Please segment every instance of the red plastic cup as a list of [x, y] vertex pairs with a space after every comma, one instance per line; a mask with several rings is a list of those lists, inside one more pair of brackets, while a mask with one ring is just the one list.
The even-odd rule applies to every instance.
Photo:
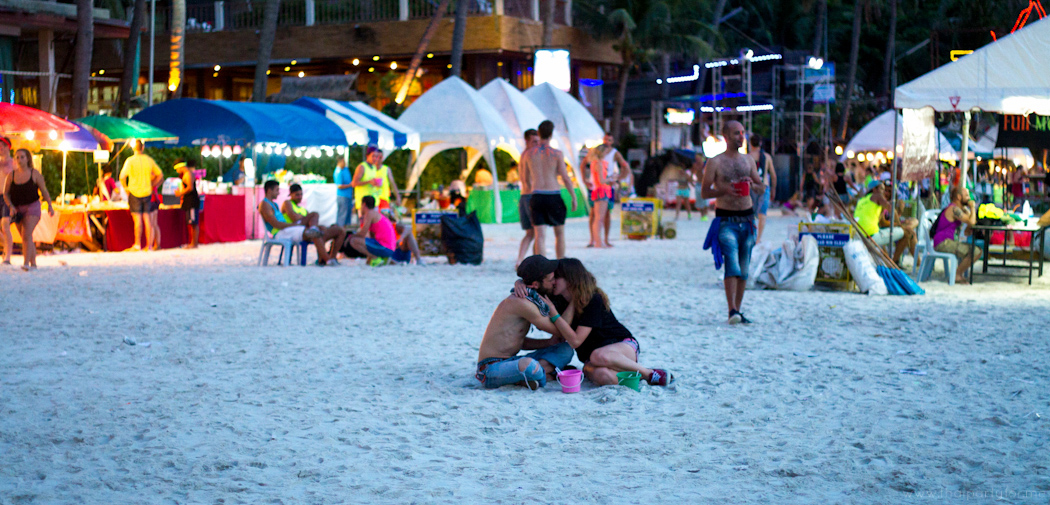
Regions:
[[744, 179], [734, 182], [733, 185], [737, 192], [741, 194], [741, 196], [750, 196], [750, 179]]

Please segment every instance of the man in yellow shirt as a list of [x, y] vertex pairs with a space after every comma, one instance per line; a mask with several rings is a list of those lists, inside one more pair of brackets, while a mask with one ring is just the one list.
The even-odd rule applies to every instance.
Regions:
[[390, 194], [394, 196], [397, 206], [401, 205], [400, 193], [389, 167], [382, 164], [384, 154], [374, 145], [369, 145], [366, 149], [365, 161], [361, 163], [356, 167], [353, 179], [351, 184], [354, 188], [356, 208], [363, 214], [361, 203], [364, 196], [374, 196], [379, 210], [390, 208]]
[[873, 180], [868, 185], [869, 193], [858, 200], [853, 216], [864, 233], [872, 239], [877, 245], [887, 247], [892, 243], [896, 245], [893, 254], [893, 260], [898, 266], [905, 250], [911, 249], [914, 257], [914, 248], [916, 241], [917, 220], [913, 218], [904, 219], [898, 211], [897, 220], [891, 235], [889, 227], [890, 221], [885, 217], [890, 211], [892, 206], [887, 195], [893, 196], [888, 182]]
[[[129, 208], [133, 220], [135, 241], [130, 250], [136, 251], [141, 250], [140, 241], [142, 233], [144, 215], [150, 214], [150, 199], [154, 189], [162, 183], [163, 179], [162, 172], [151, 157], [143, 153], [144, 146], [142, 140], [135, 140], [133, 145], [134, 155], [127, 159], [124, 164], [119, 177], [120, 181], [127, 190]], [[146, 245], [152, 244], [152, 227], [147, 225], [145, 229]]]

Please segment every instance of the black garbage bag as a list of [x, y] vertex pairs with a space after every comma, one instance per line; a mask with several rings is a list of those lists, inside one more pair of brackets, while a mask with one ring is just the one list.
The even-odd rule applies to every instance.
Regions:
[[475, 211], [463, 217], [452, 215], [442, 215], [441, 220], [441, 239], [448, 256], [450, 264], [462, 263], [478, 265], [483, 261], [483, 245], [484, 241], [482, 229]]

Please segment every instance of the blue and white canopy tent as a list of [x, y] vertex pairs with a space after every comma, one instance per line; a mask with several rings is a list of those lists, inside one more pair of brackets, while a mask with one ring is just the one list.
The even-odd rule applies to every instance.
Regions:
[[304, 97], [291, 104], [319, 113], [336, 124], [343, 130], [348, 145], [360, 145], [375, 144], [388, 156], [393, 150], [404, 149], [418, 152], [420, 145], [420, 135], [412, 128], [361, 102], [350, 102]]

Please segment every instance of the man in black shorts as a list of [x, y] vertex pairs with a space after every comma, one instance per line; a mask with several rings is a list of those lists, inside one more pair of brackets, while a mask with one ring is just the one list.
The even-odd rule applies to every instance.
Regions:
[[554, 128], [553, 123], [549, 120], [541, 123], [538, 128], [539, 142], [535, 149], [526, 152], [521, 158], [520, 173], [527, 174], [531, 191], [529, 206], [535, 234], [534, 254], [545, 254], [546, 226], [554, 226], [556, 257], [560, 259], [565, 256], [564, 226], [567, 210], [561, 195], [561, 186], [558, 180], [559, 175], [571, 195], [572, 211], [577, 210], [577, 199], [573, 183], [567, 171], [563, 153], [551, 147], [550, 142]]
[[[524, 168], [519, 166], [519, 176], [521, 188], [521, 196], [519, 202], [519, 218], [522, 229], [526, 232], [521, 242], [519, 249], [519, 254], [515, 266], [519, 265], [523, 261], [531, 246], [534, 240], [535, 234], [533, 228], [533, 224], [530, 217], [530, 210], [529, 205], [531, 194], [531, 186], [528, 174], [524, 172]], [[524, 132], [524, 136], [526, 148], [521, 157], [523, 157], [538, 145], [539, 141], [536, 129], [529, 129]]]

